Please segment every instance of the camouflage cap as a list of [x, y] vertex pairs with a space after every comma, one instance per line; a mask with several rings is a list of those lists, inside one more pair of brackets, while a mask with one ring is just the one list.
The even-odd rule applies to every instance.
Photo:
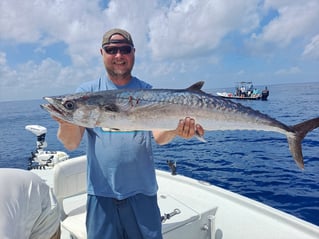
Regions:
[[[130, 34], [126, 31], [122, 29], [115, 28], [108, 31], [103, 35], [102, 44], [102, 48], [105, 45], [113, 43], [126, 43], [132, 46], [134, 46], [132, 38]], [[114, 40], [116, 39], [111, 40], [111, 37], [116, 34], [119, 34], [123, 36], [125, 38], [122, 40]]]

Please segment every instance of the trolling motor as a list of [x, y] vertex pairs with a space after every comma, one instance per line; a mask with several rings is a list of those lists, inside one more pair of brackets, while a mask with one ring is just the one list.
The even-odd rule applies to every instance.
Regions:
[[28, 125], [24, 128], [37, 136], [36, 148], [35, 150], [31, 152], [31, 157], [29, 157], [29, 161], [28, 170], [35, 169], [44, 169], [47, 167], [52, 167], [59, 162], [68, 159], [69, 157], [65, 152], [59, 151], [46, 151], [43, 149], [47, 147], [47, 141], [46, 143], [45, 138], [47, 131], [48, 130], [44, 127], [39, 125]]

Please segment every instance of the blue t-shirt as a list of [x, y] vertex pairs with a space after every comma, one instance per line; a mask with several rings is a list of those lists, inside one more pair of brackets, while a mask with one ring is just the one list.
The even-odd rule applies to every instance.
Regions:
[[[151, 142], [151, 131], [133, 131], [129, 132], [107, 131], [99, 127], [91, 129], [87, 127], [88, 146], [87, 144], [88, 172], [87, 176], [88, 188], [88, 194], [115, 198], [121, 200], [139, 193], [147, 195], [155, 195], [158, 189], [156, 180], [154, 163]], [[105, 76], [103, 76], [97, 80], [82, 84], [77, 90], [77, 92], [93, 92], [105, 90], [111, 90], [127, 88], [151, 88], [151, 86], [135, 77], [125, 86], [117, 86]]]

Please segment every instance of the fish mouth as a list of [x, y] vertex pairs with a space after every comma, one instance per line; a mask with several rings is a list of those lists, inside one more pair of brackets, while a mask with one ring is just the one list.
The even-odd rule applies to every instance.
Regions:
[[42, 104], [40, 105], [42, 109], [47, 110], [48, 112], [53, 114], [56, 115], [56, 114], [63, 115], [63, 111], [51, 104]]
[[49, 102], [50, 103], [45, 104], [41, 104], [40, 107], [45, 110], [49, 112], [50, 114], [59, 118], [63, 120], [67, 120], [67, 113], [63, 108], [58, 105], [60, 104], [56, 104], [54, 99], [48, 97], [44, 97], [45, 100]]

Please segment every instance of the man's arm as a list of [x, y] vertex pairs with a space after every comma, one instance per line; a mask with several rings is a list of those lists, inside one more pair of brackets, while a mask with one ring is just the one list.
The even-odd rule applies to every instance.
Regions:
[[65, 148], [69, 150], [74, 150], [79, 146], [83, 136], [85, 129], [84, 127], [78, 126], [67, 122], [60, 119], [56, 117], [52, 116], [52, 118], [56, 120], [59, 124], [59, 128], [57, 134], [58, 139], [62, 142]]
[[184, 119], [179, 121], [177, 128], [175, 130], [165, 131], [153, 131], [153, 135], [155, 140], [157, 144], [162, 145], [169, 143], [172, 140], [177, 136], [179, 136], [185, 139], [189, 139], [193, 137], [196, 133], [203, 137], [204, 133], [204, 129], [198, 124], [195, 125], [195, 120], [191, 118], [188, 117]]

